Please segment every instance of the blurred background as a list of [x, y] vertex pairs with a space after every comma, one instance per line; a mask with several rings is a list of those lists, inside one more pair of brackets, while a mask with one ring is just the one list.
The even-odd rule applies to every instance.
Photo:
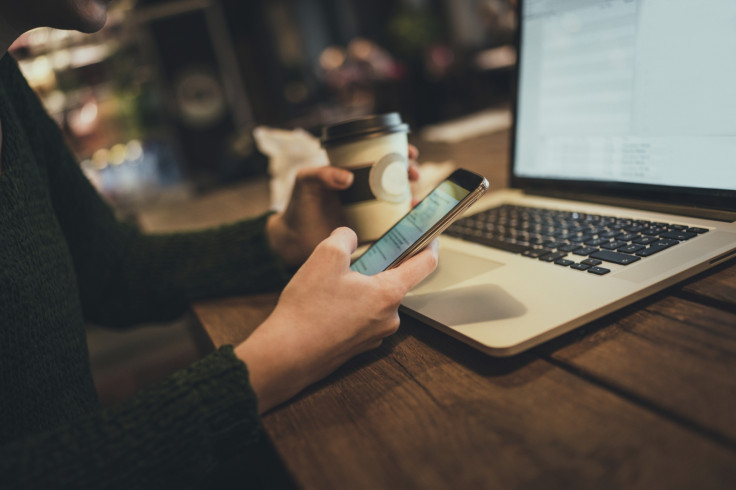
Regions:
[[414, 129], [508, 102], [514, 21], [512, 0], [212, 0], [121, 0], [114, 2], [105, 29], [93, 35], [43, 28], [26, 33], [10, 50], [49, 111], [64, 130], [87, 176], [120, 211], [133, 212], [166, 194], [177, 195], [207, 191], [220, 185], [265, 175], [268, 162], [253, 143], [253, 129], [260, 125], [284, 128], [301, 127], [317, 135], [323, 124], [372, 112], [399, 111]]
[[[252, 214], [267, 209], [268, 158], [258, 150], [253, 134], [258, 126], [286, 129], [301, 128], [316, 136], [323, 125], [363, 114], [399, 111], [415, 134], [434, 125], [495, 109], [506, 110], [510, 102], [514, 62], [515, 0], [120, 0], [113, 2], [106, 27], [92, 35], [42, 28], [27, 33], [10, 48], [12, 55], [54, 119], [63, 130], [86, 175], [123, 219], [135, 220], [150, 231], [190, 228], [225, 219], [229, 208], [236, 217], [250, 204]], [[197, 357], [185, 320], [165, 329], [149, 328], [136, 341], [90, 328], [90, 350], [103, 402], [115, 402], [147, 382]], [[139, 360], [136, 368], [120, 364], [132, 351]], [[218, 217], [196, 217], [206, 208], [218, 210]], [[169, 348], [170, 356], [160, 355], [161, 348]]]

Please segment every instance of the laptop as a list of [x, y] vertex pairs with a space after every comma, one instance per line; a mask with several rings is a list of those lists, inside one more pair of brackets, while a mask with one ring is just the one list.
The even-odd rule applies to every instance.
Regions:
[[511, 356], [612, 312], [736, 256], [736, 56], [736, 2], [725, 0], [698, 2], [655, 0], [525, 0], [518, 5], [518, 67], [510, 161], [511, 189], [488, 193], [440, 237], [440, 261], [437, 270], [409, 293], [402, 304], [402, 311], [492, 356]]

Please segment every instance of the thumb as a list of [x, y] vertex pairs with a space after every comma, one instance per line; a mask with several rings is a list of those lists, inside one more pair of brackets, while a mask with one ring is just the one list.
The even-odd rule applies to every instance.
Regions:
[[342, 226], [344, 227], [339, 227], [333, 230], [327, 240], [333, 241], [344, 249], [348, 254], [352, 254], [357, 248], [358, 241], [356, 233], [352, 229]]
[[336, 265], [341, 271], [349, 269], [351, 256], [357, 247], [358, 240], [354, 231], [346, 227], [339, 227], [332, 231], [329, 237], [323, 240], [317, 247], [313, 255], [318, 255], [322, 260], [326, 260], [330, 265]]

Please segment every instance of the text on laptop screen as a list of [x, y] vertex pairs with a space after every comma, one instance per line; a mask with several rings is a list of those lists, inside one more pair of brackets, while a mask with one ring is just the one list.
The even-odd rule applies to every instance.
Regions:
[[619, 182], [686, 187], [736, 190], [736, 0], [527, 0], [523, 4], [514, 172], [519, 177]]

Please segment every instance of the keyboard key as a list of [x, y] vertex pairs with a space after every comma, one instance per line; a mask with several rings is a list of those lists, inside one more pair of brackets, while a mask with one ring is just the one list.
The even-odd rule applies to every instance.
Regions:
[[615, 263], [621, 265], [627, 265], [633, 262], [640, 260], [640, 257], [632, 255], [616, 252], [605, 250], [600, 250], [589, 255], [592, 258], [599, 259], [605, 261]]
[[647, 245], [658, 240], [659, 239], [655, 236], [642, 236], [633, 240], [633, 243], [641, 245]]
[[647, 257], [657, 253], [670, 247], [671, 246], [657, 245], [656, 244], [648, 247], [643, 250], [636, 252], [636, 255], [640, 257]]
[[682, 241], [687, 240], [698, 235], [692, 232], [676, 230], [677, 231], [671, 231], [660, 234], [660, 238], [664, 238]]
[[588, 258], [580, 262], [583, 264], [594, 266], [600, 265], [603, 262], [600, 260]]
[[644, 229], [641, 233], [645, 235], [649, 235], [651, 236], [658, 235], [664, 232], [668, 231], [668, 229], [664, 226], [651, 226], [651, 227]]
[[667, 247], [679, 244], [680, 242], [676, 240], [668, 239], [661, 239], [656, 242], [655, 242], [651, 245], [663, 246]]
[[597, 275], [604, 275], [610, 272], [611, 272], [610, 269], [599, 267], [591, 267], [586, 271]]
[[569, 266], [573, 269], [574, 269], [583, 271], [589, 269], [591, 266], [585, 264], [579, 263], [574, 263]]
[[596, 238], [586, 241], [585, 240], [585, 244], [591, 246], [599, 246], [603, 244], [607, 243], [611, 240], [607, 238]]
[[536, 258], [541, 257], [541, 256], [549, 253], [552, 252], [551, 250], [540, 248], [536, 249], [529, 249], [522, 252], [522, 255], [529, 257]]
[[618, 251], [621, 252], [625, 253], [632, 254], [640, 250], [645, 248], [645, 246], [643, 245], [631, 244], [618, 248]]
[[598, 249], [593, 247], [583, 247], [573, 251], [574, 255], [586, 256], [598, 251]]
[[566, 256], [567, 254], [563, 252], [553, 252], [542, 256], [538, 259], [547, 262], [553, 262], [557, 260]]
[[572, 252], [583, 247], [581, 245], [573, 242], [572, 244], [568, 244], [557, 247], [559, 251], [568, 252]]
[[[544, 248], [553, 249], [559, 249], [564, 246], [565, 246], [569, 245], [565, 242], [563, 241], [547, 241], [542, 243], [542, 244]], [[575, 246], [578, 247], [580, 246]]]
[[561, 258], [554, 261], [555, 264], [563, 266], [568, 266], [572, 264], [574, 264], [575, 263], [571, 260], [563, 258]]
[[699, 234], [701, 234], [705, 233], [709, 231], [708, 229], [695, 227], [691, 227], [686, 230], [688, 232]]
[[615, 237], [617, 240], [626, 241], [626, 242], [634, 240], [640, 237], [641, 236], [637, 234], [627, 233], [623, 233]]
[[601, 245], [601, 249], [602, 248], [610, 250], [615, 250], [625, 245], [626, 245], [627, 242], [619, 240], [614, 240], [614, 241]]

